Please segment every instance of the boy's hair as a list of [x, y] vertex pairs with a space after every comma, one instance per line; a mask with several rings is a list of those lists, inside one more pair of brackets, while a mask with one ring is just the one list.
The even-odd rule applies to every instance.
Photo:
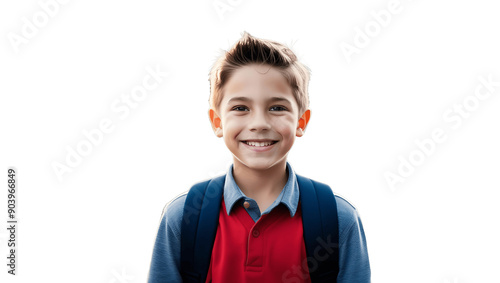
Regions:
[[297, 102], [299, 110], [299, 119], [309, 106], [308, 87], [310, 76], [310, 71], [308, 67], [299, 62], [295, 54], [286, 46], [280, 43], [273, 41], [254, 37], [245, 31], [240, 39], [229, 51], [225, 51], [216, 61], [212, 67], [209, 74], [210, 90], [209, 105], [219, 113], [220, 107], [223, 97], [224, 87], [230, 78], [233, 72], [239, 68], [251, 64], [267, 64], [278, 69], [287, 81]]

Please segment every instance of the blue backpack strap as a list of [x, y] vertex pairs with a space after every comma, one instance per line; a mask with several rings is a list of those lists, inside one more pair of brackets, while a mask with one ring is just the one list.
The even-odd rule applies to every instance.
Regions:
[[339, 242], [338, 221], [337, 208], [334, 194], [330, 187], [323, 183], [296, 174], [297, 180], [299, 185], [303, 227], [303, 231], [306, 250], [308, 258], [307, 262], [312, 283], [325, 282], [331, 283], [336, 281], [339, 269]]
[[181, 227], [181, 275], [184, 283], [205, 283], [210, 264], [212, 250], [217, 230], [220, 209], [223, 193], [223, 188], [226, 174], [206, 181], [200, 182], [192, 186], [187, 195], [183, 213], [183, 217]]

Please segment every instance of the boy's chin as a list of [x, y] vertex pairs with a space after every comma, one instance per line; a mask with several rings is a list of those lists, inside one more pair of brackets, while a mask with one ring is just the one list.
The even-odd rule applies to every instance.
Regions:
[[265, 170], [269, 169], [274, 166], [276, 166], [279, 162], [279, 160], [274, 160], [254, 158], [247, 158], [241, 159], [235, 158], [235, 162], [237, 162], [241, 164], [241, 165], [253, 170]]

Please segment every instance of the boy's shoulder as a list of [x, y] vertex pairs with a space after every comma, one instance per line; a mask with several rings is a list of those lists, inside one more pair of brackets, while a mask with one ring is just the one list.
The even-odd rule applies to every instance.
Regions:
[[339, 195], [336, 193], [334, 193], [337, 206], [338, 213], [340, 216], [340, 214], [353, 217], [353, 216], [357, 216], [358, 212], [355, 206], [349, 201], [344, 197]]
[[345, 198], [335, 193], [334, 192], [337, 207], [338, 221], [340, 237], [341, 243], [346, 241], [347, 236], [350, 233], [359, 233], [359, 230], [361, 230], [361, 219], [358, 211], [354, 205], [349, 201]]
[[184, 206], [186, 199], [188, 191], [186, 191], [171, 199], [164, 207], [162, 213], [162, 217], [170, 227], [175, 227], [174, 230], [180, 231], [180, 226], [183, 213]]
[[357, 210], [355, 206], [349, 201], [344, 197], [334, 192], [334, 194], [338, 210], [345, 214], [352, 214], [356, 212], [357, 212]]

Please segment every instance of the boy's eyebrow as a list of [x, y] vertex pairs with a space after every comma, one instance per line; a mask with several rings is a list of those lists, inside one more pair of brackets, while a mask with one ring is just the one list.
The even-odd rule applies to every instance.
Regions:
[[[228, 103], [232, 102], [233, 101], [243, 101], [250, 102], [253, 100], [247, 97], [234, 97], [230, 99], [229, 99]], [[284, 97], [272, 97], [267, 100], [271, 102], [281, 101], [289, 103], [291, 105], [290, 101]]]

